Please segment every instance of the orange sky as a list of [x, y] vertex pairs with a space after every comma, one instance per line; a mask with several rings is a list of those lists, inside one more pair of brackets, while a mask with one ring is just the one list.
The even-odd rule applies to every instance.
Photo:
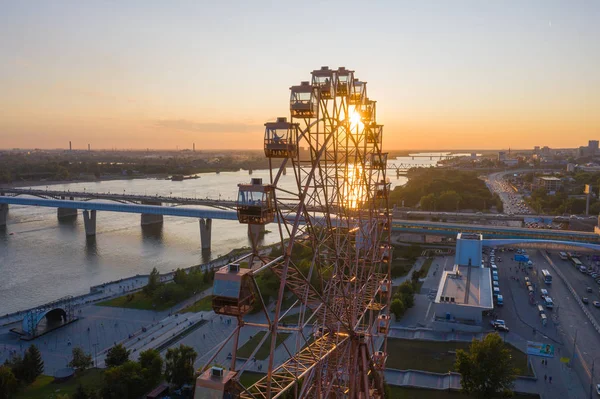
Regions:
[[[263, 2], [202, 5], [198, 2], [180, 2], [176, 8], [161, 2], [131, 2], [118, 6], [97, 2], [16, 3], [2, 6], [0, 20], [0, 148], [65, 148], [71, 139], [75, 148], [148, 148], [190, 148], [195, 141], [197, 149], [261, 148], [264, 122], [288, 114], [289, 86], [310, 78], [310, 71], [324, 65], [356, 69], [356, 76], [368, 82], [369, 97], [378, 100], [378, 122], [385, 124], [384, 143], [387, 149], [459, 149], [530, 148], [537, 144], [553, 147], [576, 147], [600, 136], [600, 45], [600, 2], [591, 2], [575, 7], [556, 1], [514, 1], [499, 4], [470, 1], [455, 3], [436, 1], [418, 3], [406, 1], [378, 2], [365, 8], [365, 2], [319, 3], [304, 7]], [[334, 29], [311, 18], [311, 6], [326, 15], [337, 15], [361, 22], [360, 36], [354, 23]]]

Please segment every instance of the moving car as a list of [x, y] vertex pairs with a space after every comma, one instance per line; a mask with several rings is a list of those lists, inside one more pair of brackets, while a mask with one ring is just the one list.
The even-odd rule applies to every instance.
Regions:
[[587, 304], [589, 304], [589, 301], [587, 297], [582, 297], [581, 299], [582, 303]]
[[593, 305], [598, 308], [599, 306], [600, 308], [600, 301], [593, 301]]
[[496, 324], [494, 327], [495, 330], [503, 332], [509, 332], [509, 328], [504, 324]]
[[586, 286], [586, 292], [590, 293], [593, 292], [592, 288], [588, 286], [587, 288]]
[[505, 321], [501, 319], [498, 319], [490, 321], [491, 326], [494, 327], [499, 324], [504, 325], [505, 325]]

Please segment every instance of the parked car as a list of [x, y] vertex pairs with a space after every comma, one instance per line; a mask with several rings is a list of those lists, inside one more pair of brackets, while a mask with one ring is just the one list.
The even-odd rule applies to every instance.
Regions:
[[590, 293], [594, 292], [593, 291], [591, 287], [587, 287], [586, 290], [586, 292]]
[[509, 328], [504, 324], [496, 324], [494, 328], [495, 330], [503, 332], [509, 332]]
[[582, 303], [587, 304], [589, 304], [589, 301], [587, 297], [582, 297], [582, 300], [581, 298]]
[[499, 324], [504, 325], [505, 325], [505, 321], [501, 319], [498, 319], [490, 321], [491, 326], [494, 327]]

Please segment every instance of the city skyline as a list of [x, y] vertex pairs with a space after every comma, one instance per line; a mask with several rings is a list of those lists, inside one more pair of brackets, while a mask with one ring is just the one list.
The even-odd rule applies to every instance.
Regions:
[[367, 80], [369, 95], [378, 101], [378, 122], [385, 124], [387, 150], [532, 148], [537, 145], [558, 148], [577, 148], [598, 137], [600, 130], [600, 79], [596, 71], [600, 61], [600, 49], [595, 41], [600, 35], [600, 2], [574, 6], [556, 1], [486, 3], [463, 1], [449, 6], [444, 2], [379, 2], [367, 6], [360, 2], [280, 4], [236, 2], [227, 5], [182, 1], [169, 6], [158, 2], [132, 2], [117, 5], [100, 2], [77, 3], [62, 1], [42, 3], [4, 3], [0, 8], [0, 86], [0, 148], [65, 148], [71, 139], [76, 149], [88, 148], [157, 149], [191, 148], [194, 141], [197, 149], [261, 149], [264, 122], [288, 115], [289, 87], [311, 77], [307, 72], [327, 64], [331, 69], [341, 66], [360, 71], [359, 79]]

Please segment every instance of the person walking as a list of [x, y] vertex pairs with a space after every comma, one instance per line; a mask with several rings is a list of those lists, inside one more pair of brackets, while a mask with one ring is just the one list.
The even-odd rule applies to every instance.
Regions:
[[552, 376], [549, 376], [548, 378], [550, 385], [552, 382]]
[[546, 382], [548, 377], [545, 373], [544, 378], [545, 382]]

